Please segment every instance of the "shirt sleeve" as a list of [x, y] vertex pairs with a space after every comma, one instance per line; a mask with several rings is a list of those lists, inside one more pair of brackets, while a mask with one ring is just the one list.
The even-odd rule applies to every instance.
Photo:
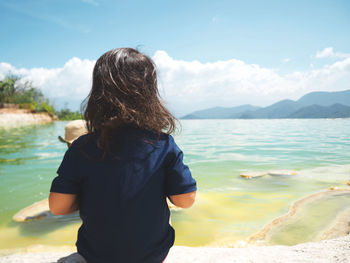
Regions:
[[169, 162], [166, 170], [165, 187], [167, 196], [188, 193], [197, 190], [196, 183], [195, 179], [192, 176], [188, 166], [183, 163], [183, 153], [179, 147], [176, 144], [174, 140], [170, 134], [169, 137], [169, 144], [170, 150], [168, 154], [168, 158]]
[[79, 194], [81, 179], [78, 168], [78, 162], [77, 149], [74, 148], [73, 144], [66, 152], [62, 161], [57, 171], [58, 176], [54, 178], [51, 185], [50, 192], [64, 193], [69, 194]]

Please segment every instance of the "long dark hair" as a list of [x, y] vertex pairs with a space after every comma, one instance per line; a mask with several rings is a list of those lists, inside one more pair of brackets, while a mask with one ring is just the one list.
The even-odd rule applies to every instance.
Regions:
[[156, 67], [153, 61], [147, 56], [132, 48], [117, 48], [104, 53], [97, 61], [94, 67], [93, 74], [92, 88], [88, 96], [82, 103], [83, 116], [87, 123], [88, 133], [99, 134], [99, 143], [104, 151], [104, 155], [109, 152], [109, 146], [112, 132], [127, 126], [132, 126], [155, 132], [159, 135], [163, 132], [169, 134], [175, 131], [176, 127], [176, 119], [166, 108], [163, 104], [158, 90], [157, 81]]

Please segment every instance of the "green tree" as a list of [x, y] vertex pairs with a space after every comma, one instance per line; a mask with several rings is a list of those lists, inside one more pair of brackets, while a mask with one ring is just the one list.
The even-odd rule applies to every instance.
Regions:
[[82, 119], [82, 116], [80, 112], [76, 111], [71, 111], [65, 104], [65, 107], [59, 111], [56, 111], [55, 113], [60, 120], [71, 120]]
[[10, 103], [19, 104], [20, 108], [28, 109], [34, 112], [47, 112], [51, 115], [54, 115], [55, 109], [50, 103], [48, 99], [44, 97], [43, 93], [37, 88], [32, 85], [32, 82], [28, 81], [24, 82], [20, 82], [20, 77], [15, 75], [10, 75], [6, 77], [0, 83], [0, 103]]
[[19, 77], [14, 75], [10, 75], [6, 77], [5, 76], [4, 80], [0, 81], [0, 102], [3, 103], [13, 103], [13, 98], [14, 96], [17, 92], [15, 83], [19, 80]]

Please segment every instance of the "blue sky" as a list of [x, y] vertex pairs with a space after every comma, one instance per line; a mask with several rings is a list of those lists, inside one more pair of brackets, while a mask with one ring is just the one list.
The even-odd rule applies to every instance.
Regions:
[[[161, 65], [169, 57], [174, 64], [183, 61], [190, 68], [187, 72], [178, 71], [177, 79], [183, 77], [190, 79], [178, 85], [187, 85], [189, 90], [205, 93], [211, 88], [200, 90], [191, 79], [193, 72], [191, 67], [197, 67], [190, 62], [197, 61], [205, 72], [205, 65], [211, 63], [220, 69], [219, 61], [238, 60], [225, 71], [237, 74], [242, 70], [235, 71], [238, 61], [250, 66], [257, 65], [262, 70], [270, 70], [283, 79], [298, 72], [303, 75], [312, 74], [312, 70], [321, 70], [338, 62], [346, 60], [350, 51], [350, 1], [331, 0], [305, 1], [180, 1], [118, 1], [96, 0], [34, 0], [0, 1], [1, 14], [0, 19], [1, 24], [0, 31], [3, 41], [0, 41], [0, 63], [7, 63], [0, 68], [0, 75], [10, 70], [31, 78], [48, 96], [55, 97], [48, 91], [54, 89], [47, 84], [47, 80], [37, 80], [31, 72], [35, 69], [51, 69], [50, 74], [55, 70], [64, 70], [66, 64], [73, 58], [79, 59], [87, 68], [85, 74], [90, 70], [89, 61], [94, 61], [103, 53], [112, 48], [125, 46], [136, 47], [153, 57], [159, 57]], [[217, 105], [234, 106], [240, 103], [267, 104], [279, 98], [295, 98], [316, 89], [316, 83], [307, 84], [314, 87], [307, 90], [305, 81], [297, 91], [267, 97], [261, 101], [262, 95], [256, 94], [256, 100], [244, 100], [251, 97], [248, 93], [239, 100], [216, 101], [203, 98], [198, 105], [183, 105], [181, 98], [167, 98], [175, 112], [181, 114], [192, 110]], [[328, 90], [338, 90], [350, 88], [346, 83], [350, 73], [346, 62], [336, 82], [331, 82]], [[239, 85], [244, 89], [259, 92], [258, 82], [244, 86], [245, 81], [238, 83], [228, 79], [226, 88], [237, 90]], [[167, 91], [167, 85], [175, 89], [183, 89], [165, 79], [163, 85], [165, 96], [175, 96], [176, 91]], [[73, 87], [66, 80], [67, 92], [56, 96], [59, 102], [72, 97], [67, 91]], [[83, 91], [73, 96], [78, 102]], [[164, 67], [160, 75], [167, 76], [166, 71]], [[226, 83], [213, 83], [213, 88]], [[264, 94], [276, 94], [273, 90]], [[228, 93], [222, 88], [222, 95]], [[184, 107], [185, 111], [177, 110]], [[216, 74], [216, 69], [210, 74]], [[197, 74], [193, 79], [199, 79]], [[201, 86], [200, 79], [197, 86]]]

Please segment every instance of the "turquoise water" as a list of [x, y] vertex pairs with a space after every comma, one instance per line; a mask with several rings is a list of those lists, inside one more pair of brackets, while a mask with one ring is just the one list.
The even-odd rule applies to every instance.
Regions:
[[[182, 132], [174, 137], [184, 153], [185, 159], [198, 183], [198, 195], [196, 203], [191, 209], [172, 212], [172, 222], [176, 232], [176, 244], [192, 246], [213, 245], [232, 245], [257, 231], [272, 219], [286, 212], [292, 202], [306, 195], [327, 189], [332, 186], [347, 187], [345, 182], [350, 179], [350, 119], [315, 119], [311, 120], [182, 120]], [[34, 244], [65, 245], [74, 245], [80, 221], [77, 216], [50, 218], [34, 222], [18, 223], [12, 221], [12, 216], [21, 209], [48, 196], [50, 185], [67, 146], [57, 140], [57, 135], [63, 135], [66, 122], [56, 122], [52, 124], [0, 131], [0, 237], [0, 249], [22, 247]], [[246, 171], [266, 171], [276, 169], [289, 169], [298, 171], [298, 175], [286, 176], [267, 176], [249, 180], [241, 178], [239, 174]]]

